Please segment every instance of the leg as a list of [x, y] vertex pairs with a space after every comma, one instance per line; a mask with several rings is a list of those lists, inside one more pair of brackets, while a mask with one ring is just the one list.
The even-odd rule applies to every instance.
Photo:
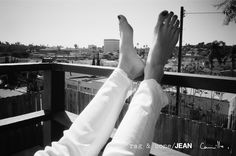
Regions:
[[46, 147], [44, 151], [40, 151], [34, 155], [37, 156], [48, 155], [55, 156], [59, 155], [82, 156], [87, 155], [89, 156], [98, 155], [102, 147], [103, 147], [110, 136], [124, 103], [128, 89], [130, 88], [131, 82], [130, 78], [133, 79], [142, 74], [144, 69], [144, 64], [138, 57], [133, 48], [133, 32], [131, 26], [127, 22], [125, 18], [119, 16], [120, 26], [121, 39], [120, 52], [120, 56], [119, 65], [104, 84], [93, 99], [76, 120], [72, 125], [69, 130], [65, 131], [63, 137], [57, 142], [52, 143], [52, 147]]
[[153, 46], [150, 51], [145, 69], [145, 80], [141, 83], [139, 88], [134, 96], [132, 100], [129, 108], [124, 118], [113, 139], [107, 146], [104, 152], [104, 156], [117, 155], [143, 156], [149, 154], [154, 132], [156, 122], [159, 116], [162, 107], [168, 103], [168, 99], [157, 82], [161, 82], [160, 81], [162, 77], [164, 63], [167, 61], [168, 57], [173, 50], [177, 42], [179, 33], [178, 26], [177, 16], [173, 16], [172, 11], [169, 15], [166, 10], [159, 15], [159, 19], [154, 33], [154, 42]]

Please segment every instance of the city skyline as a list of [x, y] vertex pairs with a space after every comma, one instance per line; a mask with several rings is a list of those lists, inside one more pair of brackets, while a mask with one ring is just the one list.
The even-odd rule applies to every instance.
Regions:
[[[119, 39], [119, 31], [117, 15], [122, 14], [126, 16], [129, 22], [134, 27], [134, 44], [145, 45], [150, 46], [152, 41], [152, 34], [153, 28], [157, 20], [159, 12], [163, 10], [173, 10], [178, 16], [180, 11], [180, 7], [184, 6], [186, 13], [184, 18], [183, 39], [183, 44], [196, 44], [200, 42], [211, 42], [215, 40], [222, 40], [228, 45], [232, 45], [236, 44], [235, 38], [236, 34], [236, 23], [231, 23], [228, 25], [223, 25], [224, 16], [214, 5], [222, 1], [220, 0], [152, 0], [140, 1], [130, 0], [122, 1], [114, 0], [112, 1], [106, 0], [97, 1], [87, 0], [5, 0], [0, 0], [0, 16], [1, 20], [0, 25], [0, 41], [13, 43], [16, 42], [20, 42], [24, 44], [40, 44], [52, 46], [61, 45], [65, 47], [73, 47], [75, 43], [80, 47], [86, 47], [91, 44], [94, 44], [98, 46], [103, 46], [104, 39]], [[207, 14], [190, 14], [193, 13], [200, 13], [209, 13]], [[217, 13], [210, 13], [212, 12], [219, 12]]]

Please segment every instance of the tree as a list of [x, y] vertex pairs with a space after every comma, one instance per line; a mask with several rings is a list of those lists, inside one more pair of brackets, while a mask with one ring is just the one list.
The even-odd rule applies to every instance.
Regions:
[[27, 92], [29, 93], [33, 92], [37, 92], [38, 90], [37, 83], [36, 79], [37, 81], [37, 75], [40, 74], [36, 71], [37, 72], [31, 71], [33, 72], [28, 72], [27, 75], [28, 75], [26, 79], [27, 85]]
[[213, 59], [215, 59], [215, 57], [220, 65], [221, 65], [222, 61], [225, 64], [228, 54], [228, 53], [225, 49], [226, 45], [225, 47], [225, 42], [221, 41], [213, 41], [212, 44], [211, 51], [209, 55], [208, 54], [208, 59], [211, 65], [211, 70], [212, 70], [214, 66], [213, 65]]
[[97, 63], [97, 64], [95, 65], [100, 66], [100, 60], [99, 53], [98, 51], [96, 55]]
[[93, 65], [95, 65], [95, 55], [93, 55], [92, 64]]
[[218, 9], [222, 9], [224, 14], [225, 14], [224, 24], [227, 25], [231, 22], [234, 21], [236, 24], [236, 0], [223, 0], [222, 2], [216, 5], [215, 5]]
[[57, 48], [58, 52], [59, 51], [63, 48], [61, 45], [58, 45]]
[[76, 44], [74, 44], [75, 49], [78, 49], [78, 45]]

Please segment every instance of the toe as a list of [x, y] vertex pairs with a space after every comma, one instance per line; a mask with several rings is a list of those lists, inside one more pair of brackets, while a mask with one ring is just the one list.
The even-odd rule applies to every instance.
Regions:
[[174, 25], [174, 27], [176, 30], [179, 26], [179, 22], [180, 24], [179, 20], [177, 20]]
[[117, 16], [119, 21], [120, 19], [121, 21], [121, 16], [120, 15]]
[[175, 24], [178, 17], [177, 15], [174, 15], [171, 20], [170, 22], [170, 26], [174, 26], [174, 24]]
[[177, 28], [174, 33], [173, 37], [173, 41], [175, 45], [176, 44], [178, 40], [180, 31], [180, 28]]
[[162, 23], [165, 19], [168, 14], [168, 12], [169, 11], [166, 10], [162, 11], [159, 15], [158, 23], [159, 22], [161, 22]]
[[163, 25], [163, 23], [167, 16], [168, 15], [168, 11], [167, 10], [163, 10], [165, 11], [162, 11], [159, 15], [158, 21], [156, 26], [160, 26], [162, 23]]
[[173, 12], [170, 12], [168, 16], [165, 21], [164, 21], [166, 26], [169, 26], [170, 22], [171, 19], [174, 14]]
[[170, 31], [174, 36], [176, 32], [179, 28], [179, 20], [176, 20], [175, 23], [172, 24], [172, 20], [170, 25], [170, 27], [169, 25]]
[[118, 18], [120, 23], [127, 22], [127, 20], [125, 16], [123, 15], [118, 15]]

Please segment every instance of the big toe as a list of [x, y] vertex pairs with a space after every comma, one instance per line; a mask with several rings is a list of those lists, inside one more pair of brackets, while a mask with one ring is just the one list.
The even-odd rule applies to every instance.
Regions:
[[127, 22], [127, 20], [125, 16], [123, 15], [118, 15], [119, 22], [120, 24], [125, 22], [126, 24]]
[[168, 14], [168, 12], [169, 11], [166, 10], [162, 11], [159, 15], [158, 19], [157, 24], [156, 26], [159, 27], [162, 23], [163, 25], [163, 23], [166, 18]]
[[119, 28], [120, 32], [126, 31], [126, 33], [132, 33], [133, 32], [133, 28], [132, 27], [128, 22], [125, 16], [121, 15], [118, 15], [119, 23]]

